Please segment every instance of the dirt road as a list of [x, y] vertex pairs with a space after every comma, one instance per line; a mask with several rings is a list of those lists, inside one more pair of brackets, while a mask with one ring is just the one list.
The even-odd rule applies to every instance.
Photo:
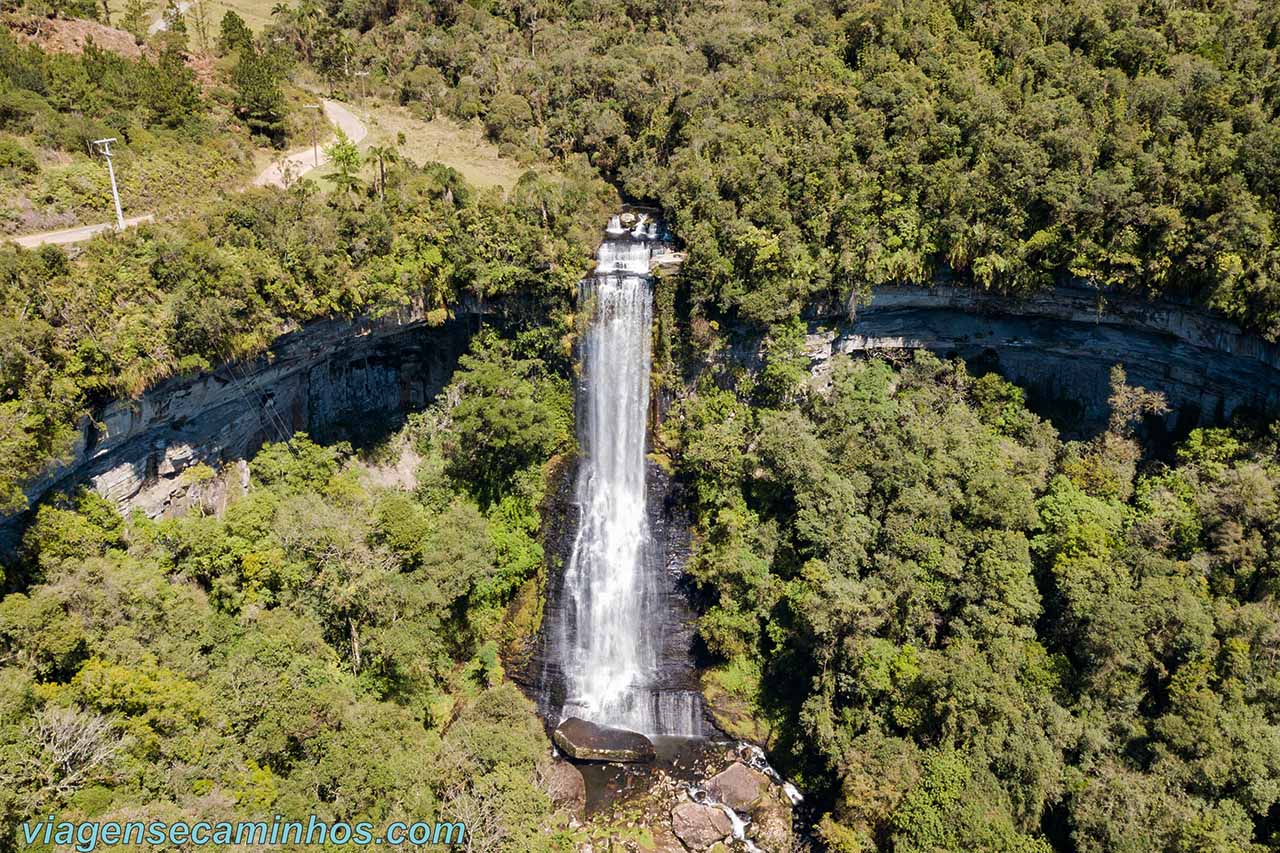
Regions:
[[[19, 245], [29, 249], [48, 244], [59, 245], [85, 241], [101, 232], [113, 229], [114, 223], [106, 222], [53, 231], [6, 238]], [[155, 217], [149, 213], [142, 216], [125, 219], [125, 228], [132, 227], [140, 223], [152, 221]]]
[[[296, 180], [329, 160], [322, 149], [337, 137], [330, 137], [321, 144], [317, 159], [311, 147], [297, 150], [286, 155], [266, 168], [251, 181], [253, 186], [285, 186], [285, 178]], [[81, 242], [115, 226], [111, 221], [66, 229], [4, 238], [26, 248], [32, 248], [48, 244], [60, 245]], [[348, 108], [339, 102], [322, 99], [323, 110], [328, 121], [343, 131], [351, 142], [359, 144], [367, 135], [368, 129]], [[154, 220], [153, 213], [125, 219], [126, 228]]]
[[[333, 137], [319, 145], [318, 152], [311, 147], [297, 150], [288, 154], [267, 168], [254, 179], [253, 186], [285, 186], [287, 176], [291, 179], [298, 178], [317, 167], [326, 163], [328, 159], [323, 149], [337, 137]], [[364, 139], [368, 132], [365, 125], [343, 105], [335, 101], [324, 99], [322, 103], [326, 118], [334, 125], [343, 131], [352, 143], [358, 143]]]

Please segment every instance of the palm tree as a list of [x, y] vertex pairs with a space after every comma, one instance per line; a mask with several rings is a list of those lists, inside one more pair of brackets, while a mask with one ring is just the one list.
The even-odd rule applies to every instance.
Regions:
[[300, 0], [294, 13], [294, 22], [301, 48], [308, 63], [313, 62], [314, 45], [315, 39], [322, 22], [322, 10], [316, 0]]
[[377, 145], [369, 147], [366, 153], [367, 162], [377, 161], [378, 167], [378, 184], [380, 199], [385, 203], [386, 163], [396, 163], [399, 159], [398, 152], [395, 147], [388, 145]]

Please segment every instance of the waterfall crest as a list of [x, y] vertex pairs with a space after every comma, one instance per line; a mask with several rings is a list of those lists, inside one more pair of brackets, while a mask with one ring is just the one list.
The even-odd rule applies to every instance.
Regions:
[[581, 344], [581, 378], [578, 413], [581, 454], [574, 495], [580, 520], [563, 580], [562, 613], [554, 629], [565, 693], [559, 717], [579, 717], [596, 723], [654, 734], [701, 736], [701, 700], [695, 690], [665, 688], [661, 664], [664, 596], [662, 559], [654, 547], [647, 502], [646, 461], [652, 322], [650, 259], [659, 231], [657, 223], [641, 216], [633, 228], [624, 228], [616, 216], [607, 229], [608, 238], [600, 247], [595, 271], [582, 282], [582, 302], [592, 314]]

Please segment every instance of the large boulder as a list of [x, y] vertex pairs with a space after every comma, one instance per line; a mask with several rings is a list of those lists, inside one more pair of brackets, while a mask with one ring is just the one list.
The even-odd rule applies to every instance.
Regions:
[[586, 799], [585, 781], [581, 771], [570, 763], [562, 760], [555, 760], [546, 771], [543, 778], [543, 786], [556, 808], [564, 808], [581, 817], [585, 811]]
[[715, 801], [723, 803], [738, 812], [743, 813], [750, 812], [752, 805], [770, 788], [770, 781], [767, 776], [741, 763], [735, 763], [709, 780], [706, 786], [707, 792]]
[[732, 824], [728, 816], [719, 807], [691, 802], [681, 802], [671, 810], [672, 831], [689, 850], [702, 851], [729, 835], [732, 831]]
[[655, 750], [652, 742], [642, 734], [632, 731], [601, 726], [572, 716], [560, 724], [553, 734], [554, 743], [570, 757], [578, 760], [616, 762], [635, 762], [650, 761], [655, 758]]

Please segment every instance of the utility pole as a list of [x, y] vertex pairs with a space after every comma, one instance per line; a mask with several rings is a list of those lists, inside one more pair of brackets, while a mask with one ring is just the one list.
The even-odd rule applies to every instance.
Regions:
[[104, 157], [108, 168], [117, 221], [117, 230], [123, 231], [125, 226], [112, 160], [111, 143], [115, 142], [117, 138], [103, 138], [105, 139], [94, 140], [92, 144]]
[[[314, 166], [319, 167], [318, 148], [318, 139], [317, 122], [312, 124], [312, 134], [313, 148]], [[322, 113], [320, 104], [313, 104], [309, 105], [304, 105], [303, 109], [308, 109], [317, 110], [317, 119]]]
[[360, 78], [361, 82], [361, 106], [367, 110], [366, 101], [365, 81], [369, 74], [368, 70], [354, 72], [355, 76]]

